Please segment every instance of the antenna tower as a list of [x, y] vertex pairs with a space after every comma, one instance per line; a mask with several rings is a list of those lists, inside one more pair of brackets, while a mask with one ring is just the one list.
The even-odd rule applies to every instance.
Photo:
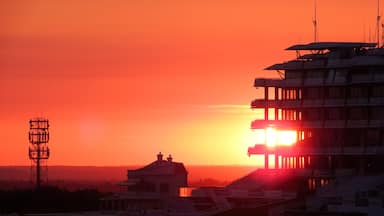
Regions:
[[384, 46], [384, 23], [380, 25], [382, 25], [382, 46]]
[[33, 163], [31, 168], [36, 168], [36, 189], [39, 189], [41, 185], [41, 163], [49, 158], [50, 152], [48, 145], [49, 137], [49, 123], [48, 119], [40, 118], [34, 118], [29, 120], [29, 158]]
[[313, 20], [314, 32], [314, 42], [317, 42], [318, 40], [318, 36], [317, 21], [317, 2], [318, 1], [314, 0], [314, 16]]
[[377, 47], [380, 47], [380, 22], [381, 18], [380, 13], [380, 0], [378, 0], [377, 3], [377, 18], [376, 29], [377, 43]]

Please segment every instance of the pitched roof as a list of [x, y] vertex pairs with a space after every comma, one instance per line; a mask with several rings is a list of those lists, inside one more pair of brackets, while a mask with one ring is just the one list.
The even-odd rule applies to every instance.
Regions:
[[187, 171], [183, 164], [183, 163], [176, 162], [164, 160], [157, 160], [146, 166], [145, 167], [134, 170], [128, 170], [128, 178], [131, 177], [136, 176], [140, 176], [151, 175], [149, 176], [156, 175], [174, 175], [187, 174]]

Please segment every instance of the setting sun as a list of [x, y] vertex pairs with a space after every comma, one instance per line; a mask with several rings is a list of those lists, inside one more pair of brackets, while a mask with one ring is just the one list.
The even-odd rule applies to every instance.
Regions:
[[297, 132], [295, 131], [280, 131], [272, 127], [269, 127], [264, 130], [265, 131], [264, 140], [265, 145], [269, 147], [282, 146], [289, 146], [293, 144], [297, 141]]
[[278, 145], [285, 146], [290, 146], [297, 142], [297, 132], [295, 131], [289, 130], [291, 131], [278, 131], [277, 137], [278, 143]]
[[273, 147], [277, 145], [278, 132], [276, 131], [277, 130], [271, 127], [269, 127], [265, 129], [265, 142], [266, 146], [271, 147]]

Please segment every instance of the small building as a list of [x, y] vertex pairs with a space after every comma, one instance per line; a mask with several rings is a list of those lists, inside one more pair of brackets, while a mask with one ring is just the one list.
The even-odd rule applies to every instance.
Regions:
[[127, 180], [119, 184], [125, 188], [123, 191], [114, 194], [101, 200], [101, 209], [105, 210], [124, 211], [128, 210], [133, 211], [137, 210], [138, 211], [160, 209], [167, 208], [169, 201], [178, 197], [180, 188], [187, 187], [187, 178], [188, 172], [182, 163], [173, 161], [171, 154], [164, 160], [161, 151], [157, 156], [157, 160], [144, 167], [134, 170], [127, 170]]
[[179, 187], [187, 187], [187, 177], [188, 173], [183, 164], [179, 162], [173, 162], [171, 154], [164, 161], [161, 151], [157, 156], [157, 160], [146, 166], [142, 168], [134, 170], [128, 170], [127, 175], [127, 181], [121, 184], [127, 186], [127, 191], [138, 192], [150, 192], [157, 193], [162, 196], [178, 197], [179, 193]]

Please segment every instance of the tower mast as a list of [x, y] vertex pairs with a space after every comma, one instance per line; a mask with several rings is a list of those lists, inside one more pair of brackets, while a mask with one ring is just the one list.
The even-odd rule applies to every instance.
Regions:
[[380, 0], [377, 0], [377, 18], [376, 29], [377, 43], [377, 47], [380, 47], [380, 22], [381, 18], [380, 13]]
[[384, 23], [380, 25], [382, 26], [382, 45], [384, 45]]
[[317, 21], [317, 2], [318, 1], [314, 0], [314, 16], [313, 20], [314, 32], [314, 42], [317, 42], [318, 40], [318, 36]]
[[48, 119], [38, 118], [34, 118], [29, 121], [30, 130], [29, 131], [29, 139], [30, 145], [28, 150], [29, 158], [34, 162], [36, 170], [36, 190], [40, 189], [41, 185], [41, 162], [49, 159], [50, 151], [48, 146], [49, 136], [49, 123]]

